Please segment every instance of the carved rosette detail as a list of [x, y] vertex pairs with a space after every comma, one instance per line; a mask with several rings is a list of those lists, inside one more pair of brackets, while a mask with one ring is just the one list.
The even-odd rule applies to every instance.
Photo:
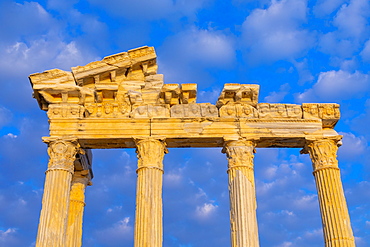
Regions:
[[136, 150], [138, 161], [138, 170], [144, 168], [154, 168], [159, 169], [163, 171], [163, 162], [164, 154], [169, 152], [168, 151], [164, 141], [156, 139], [150, 138], [148, 138], [144, 139], [136, 140]]
[[308, 141], [306, 148], [311, 158], [314, 172], [321, 169], [328, 168], [333, 168], [338, 169], [337, 153], [338, 147], [338, 139], [320, 139], [318, 140], [312, 141]]
[[223, 152], [226, 153], [228, 160], [228, 168], [231, 169], [235, 167], [242, 167], [240, 166], [247, 167], [253, 170], [253, 161], [255, 150], [255, 146], [256, 146], [255, 142], [247, 140], [240, 140], [236, 141], [228, 141], [224, 147]]
[[77, 153], [79, 150], [79, 145], [77, 141], [78, 140], [72, 140], [68, 141], [62, 140], [55, 140], [57, 141], [52, 141], [48, 143], [48, 150], [49, 158], [48, 171], [52, 170], [59, 169], [65, 170], [71, 173], [73, 173], [74, 169], [74, 163], [75, 157]]

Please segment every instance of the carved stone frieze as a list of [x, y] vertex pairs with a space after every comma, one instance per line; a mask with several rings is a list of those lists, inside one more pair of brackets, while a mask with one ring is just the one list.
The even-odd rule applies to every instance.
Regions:
[[141, 105], [136, 108], [131, 112], [130, 117], [135, 118], [169, 118], [170, 116], [170, 110], [169, 105]]
[[220, 117], [233, 118], [237, 117], [238, 118], [258, 118], [258, 113], [256, 108], [248, 104], [227, 104], [223, 106], [219, 109], [219, 111]]
[[131, 105], [126, 102], [119, 102], [121, 103], [113, 102], [106, 102], [102, 103], [87, 103], [85, 107], [86, 111], [85, 112], [85, 117], [94, 118], [96, 117], [99, 118], [103, 117], [106, 118], [129, 117], [131, 110]]
[[64, 118], [83, 118], [84, 116], [84, 107], [80, 105], [74, 104], [51, 104], [49, 107], [47, 114], [49, 118], [49, 119]]
[[201, 116], [202, 117], [217, 117], [219, 116], [217, 107], [216, 106], [209, 103], [198, 103], [199, 106], [200, 104]]
[[217, 107], [209, 103], [201, 103], [195, 104], [197, 103], [194, 103], [190, 104], [183, 104], [175, 105], [171, 107], [171, 117], [181, 118], [182, 117], [186, 118], [205, 117], [218, 117], [218, 111]]
[[285, 104], [286, 109], [287, 113], [287, 117], [292, 118], [302, 119], [303, 117], [303, 113], [301, 105], [289, 104]]
[[275, 119], [283, 118], [302, 119], [302, 109], [300, 105], [288, 104], [277, 104], [261, 103], [257, 105], [258, 112], [259, 114], [259, 118], [266, 118], [264, 119], [273, 118], [277, 118]]
[[322, 103], [318, 104], [312, 103], [304, 103], [302, 104], [303, 112], [303, 118], [306, 119], [318, 119], [316, 118], [322, 119], [323, 127], [326, 128], [333, 128], [339, 120], [340, 116], [339, 104], [331, 103]]

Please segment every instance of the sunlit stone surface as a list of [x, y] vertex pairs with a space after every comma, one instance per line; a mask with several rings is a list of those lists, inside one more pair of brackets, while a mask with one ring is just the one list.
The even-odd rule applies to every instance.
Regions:
[[47, 111], [50, 125], [50, 136], [43, 139], [48, 143], [50, 160], [46, 176], [42, 208], [36, 246], [81, 246], [85, 186], [91, 184], [92, 174], [90, 149], [123, 148], [136, 148], [138, 156], [136, 215], [134, 243], [136, 247], [162, 247], [162, 176], [164, 169], [162, 161], [168, 147], [223, 147], [228, 159], [230, 202], [231, 242], [233, 247], [254, 247], [259, 246], [256, 212], [256, 200], [253, 167], [254, 148], [282, 147], [289, 148], [303, 148], [302, 152], [310, 154], [313, 164], [323, 222], [325, 246], [355, 246], [336, 157], [337, 145], [342, 137], [333, 129], [340, 117], [339, 105], [334, 103], [274, 104], [258, 102], [259, 85], [226, 83], [216, 103], [196, 103], [197, 84], [164, 84], [163, 75], [157, 73], [156, 55], [153, 47], [141, 47], [107, 57], [83, 66], [72, 67], [71, 72], [56, 69], [29, 75], [34, 95], [41, 109]]

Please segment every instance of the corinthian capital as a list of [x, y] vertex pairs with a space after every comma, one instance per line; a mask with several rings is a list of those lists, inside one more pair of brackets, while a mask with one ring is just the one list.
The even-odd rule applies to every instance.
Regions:
[[236, 141], [226, 141], [224, 147], [222, 151], [224, 153], [226, 153], [228, 160], [228, 165], [229, 169], [235, 167], [245, 166], [250, 168], [253, 169], [253, 161], [255, 150], [256, 142], [252, 140], [238, 140]]
[[57, 169], [66, 170], [73, 173], [74, 169], [74, 162], [76, 158], [76, 155], [79, 150], [79, 145], [77, 139], [73, 139], [69, 138], [70, 139], [48, 139], [44, 140], [48, 145], [49, 162], [48, 166], [48, 170], [53, 170]]
[[150, 168], [156, 168], [162, 170], [163, 170], [163, 158], [165, 153], [169, 153], [163, 140], [161, 140], [150, 138], [146, 138], [144, 139], [139, 139], [135, 141], [136, 143], [136, 151], [138, 159], [138, 169], [145, 168], [143, 167]]
[[340, 146], [340, 141], [342, 137], [341, 136], [337, 136], [332, 138], [322, 138], [314, 140], [308, 140], [305, 147], [300, 153], [309, 153], [312, 161], [313, 167], [314, 172], [323, 168], [338, 168], [337, 154], [338, 146]]

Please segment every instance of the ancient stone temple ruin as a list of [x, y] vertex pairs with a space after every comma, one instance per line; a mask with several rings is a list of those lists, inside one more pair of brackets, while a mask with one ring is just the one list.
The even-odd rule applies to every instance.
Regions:
[[36, 247], [70, 247], [81, 246], [85, 188], [93, 178], [91, 149], [124, 148], [135, 148], [138, 156], [136, 210], [134, 239], [135, 247], [162, 247], [162, 176], [165, 170], [162, 162], [168, 148], [187, 147], [223, 147], [222, 151], [225, 155], [225, 170], [229, 176], [231, 247], [259, 247], [253, 161], [255, 149], [273, 147], [302, 148], [301, 153], [310, 153], [320, 206], [325, 245], [329, 247], [355, 246], [350, 220], [341, 182], [336, 153], [342, 137], [333, 129], [340, 117], [339, 104], [305, 103], [301, 105], [258, 103], [259, 85], [226, 83], [216, 103], [196, 103], [197, 84], [164, 84], [163, 75], [157, 73], [156, 55], [153, 47], [143, 47], [106, 57], [100, 61], [90, 63], [84, 66], [73, 67], [71, 72], [55, 69], [30, 75], [33, 91], [41, 109], [47, 111], [50, 125], [50, 136], [42, 138], [48, 146], [49, 161], [45, 181], [43, 200], [36, 243]]

